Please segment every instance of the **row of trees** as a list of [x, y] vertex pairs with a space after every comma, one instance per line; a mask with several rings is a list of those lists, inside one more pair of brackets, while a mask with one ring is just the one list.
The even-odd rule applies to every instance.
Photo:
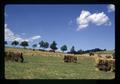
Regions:
[[[14, 47], [16, 47], [18, 45], [23, 46], [25, 48], [30, 45], [28, 43], [27, 41], [24, 41], [19, 44], [19, 42], [18, 41], [14, 41], [10, 44]], [[5, 43], [6, 46], [8, 44], [6, 40]]]
[[[54, 51], [58, 49], [57, 46], [57, 44], [54, 40], [50, 45], [49, 43], [42, 40], [42, 41], [39, 42], [40, 48], [42, 48], [44, 50], [50, 47], [53, 51]], [[27, 41], [24, 41], [20, 43], [18, 41], [14, 41], [10, 44], [14, 47], [17, 47], [15, 46], [19, 45], [25, 48], [30, 45], [28, 43]], [[61, 48], [61, 49], [63, 52], [67, 50], [67, 46], [65, 45], [64, 44]], [[37, 44], [33, 44], [32, 47], [35, 49], [37, 46]], [[6, 46], [8, 44], [6, 40], [5, 43]]]
[[106, 49], [94, 48], [96, 49], [84, 50], [81, 49], [77, 51], [74, 51], [75, 54], [81, 54], [94, 52], [102, 51], [106, 51]]
[[[39, 42], [40, 49], [41, 47], [42, 49], [40, 50], [46, 50], [44, 49], [50, 48], [54, 51], [58, 49], [57, 47], [57, 43], [54, 41], [50, 44], [47, 42], [42, 40], [42, 41]], [[106, 49], [102, 49], [104, 50], [97, 48], [83, 51], [82, 49], [81, 49], [77, 51], [75, 51], [75, 47], [73, 45], [72, 48], [71, 47], [70, 52], [66, 52], [68, 53], [81, 54], [93, 52], [102, 51], [106, 51]], [[14, 41], [10, 44], [13, 45], [15, 48], [18, 44], [19, 45], [25, 48], [30, 45], [28, 43], [27, 41], [24, 41], [19, 44], [19, 42], [18, 41]], [[67, 51], [67, 47], [68, 46], [64, 45], [62, 47], [61, 45], [61, 49], [60, 47], [61, 51], [65, 52], [63, 51]], [[32, 46], [34, 50], [37, 46], [37, 44], [34, 44]], [[7, 43], [7, 41], [5, 41], [5, 46]]]

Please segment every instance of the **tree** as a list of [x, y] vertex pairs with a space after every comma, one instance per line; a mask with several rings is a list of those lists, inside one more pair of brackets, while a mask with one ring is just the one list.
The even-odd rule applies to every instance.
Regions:
[[107, 51], [107, 49], [102, 50], [105, 51]]
[[25, 48], [30, 45], [28, 43], [27, 41], [22, 41], [24, 42], [21, 42], [20, 46], [23, 46]]
[[37, 47], [37, 44], [33, 44], [32, 46], [35, 50], [35, 47]]
[[61, 52], [62, 50], [63, 52], [67, 50], [67, 46], [65, 45], [64, 44], [61, 48]]
[[11, 44], [11, 45], [16, 46], [20, 43], [17, 41], [13, 41]]
[[40, 47], [43, 48], [44, 48], [44, 41], [43, 40], [39, 42]]
[[49, 43], [48, 42], [44, 42], [43, 46], [44, 48], [48, 48], [49, 47]]
[[74, 54], [76, 52], [74, 47], [73, 45], [70, 51], [70, 52]]
[[50, 48], [54, 51], [58, 49], [56, 46], [57, 44], [54, 40], [50, 46]]
[[79, 54], [83, 54], [85, 52], [81, 49], [76, 52]]

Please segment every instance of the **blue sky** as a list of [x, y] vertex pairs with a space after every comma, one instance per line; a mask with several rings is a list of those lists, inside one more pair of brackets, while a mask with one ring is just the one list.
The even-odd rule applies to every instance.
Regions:
[[42, 40], [47, 41], [52, 44], [52, 41], [56, 41], [58, 49], [59, 48], [63, 45], [66, 44], [68, 48], [69, 51], [73, 45], [75, 46], [75, 50], [83, 49], [84, 50], [96, 48], [106, 49], [110, 50], [115, 48], [115, 10], [113, 6], [114, 5], [107, 4], [97, 5], [99, 4], [87, 5], [59, 5], [55, 4], [57, 5], [6, 5], [5, 8], [5, 40], [6, 40], [10, 43], [12, 40], [12, 38], [17, 39], [20, 43], [23, 39], [29, 41], [29, 44], [32, 45], [36, 43], [37, 44]]

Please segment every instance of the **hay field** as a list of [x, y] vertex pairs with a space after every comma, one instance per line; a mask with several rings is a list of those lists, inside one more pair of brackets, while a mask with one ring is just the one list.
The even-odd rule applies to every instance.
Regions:
[[26, 49], [7, 48], [4, 49], [7, 51], [12, 51], [16, 52], [17, 50], [21, 52], [23, 52], [24, 58], [25, 59], [24, 63], [20, 63], [8, 61], [5, 61], [5, 78], [8, 79], [113, 79], [115, 77], [115, 73], [111, 72], [96, 71], [95, 67], [95, 63], [94, 56], [93, 56], [77, 55], [78, 57], [78, 62], [76, 63], [64, 63], [63, 60], [63, 55], [65, 54], [61, 53], [46, 52], [38, 51], [34, 51]]

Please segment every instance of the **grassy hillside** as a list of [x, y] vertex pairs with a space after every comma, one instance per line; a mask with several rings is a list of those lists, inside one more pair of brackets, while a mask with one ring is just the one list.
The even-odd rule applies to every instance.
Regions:
[[114, 73], [112, 72], [108, 72], [96, 71], [95, 68], [95, 64], [93, 59], [90, 58], [80, 59], [80, 57], [78, 63], [64, 63], [62, 59], [63, 58], [57, 57], [53, 57], [37, 56], [31, 56], [27, 57], [29, 56], [24, 56], [25, 58], [25, 63], [18, 63], [9, 61], [5, 62], [5, 75], [6, 79], [110, 79], [114, 78]]
[[[53, 53], [49, 52], [35, 51], [24, 49], [6, 48], [7, 51], [19, 51], [24, 52], [24, 59], [25, 59], [24, 63], [20, 63], [8, 61], [5, 61], [5, 78], [8, 79], [113, 79], [115, 76], [116, 75], [112, 72], [110, 72], [96, 71], [95, 66], [95, 59], [94, 61], [93, 57], [88, 56], [84, 56], [78, 55], [78, 63], [64, 63], [63, 60], [63, 54], [61, 53]], [[35, 55], [32, 55], [33, 54]]]
[[111, 54], [115, 51], [111, 50], [107, 50], [109, 51], [104, 51], [94, 52], [96, 53], [107, 54]]
[[5, 51], [10, 51], [17, 52], [15, 51], [20, 52], [22, 52], [24, 56], [62, 56], [63, 54], [64, 53], [60, 53], [56, 52], [58, 53], [43, 51], [45, 52], [41, 51], [37, 51], [39, 50], [33, 51], [32, 49], [28, 49], [18, 48], [6, 48]]
[[[31, 49], [15, 48], [5, 48], [6, 51], [12, 51], [17, 52], [15, 51], [21, 52], [26, 56], [40, 56], [38, 55], [43, 56], [59, 56], [57, 57], [61, 56], [59, 57], [64, 56], [64, 53], [60, 52], [55, 52], [57, 53], [52, 52], [48, 52], [44, 51], [45, 52], [41, 51], [37, 51], [39, 50], [34, 51]], [[107, 51], [105, 51], [93, 52], [96, 54], [110, 54], [110, 55], [114, 52], [111, 50]], [[76, 54], [76, 56], [89, 56], [89, 53], [87, 53], [85, 54], [80, 55], [82, 54]]]

